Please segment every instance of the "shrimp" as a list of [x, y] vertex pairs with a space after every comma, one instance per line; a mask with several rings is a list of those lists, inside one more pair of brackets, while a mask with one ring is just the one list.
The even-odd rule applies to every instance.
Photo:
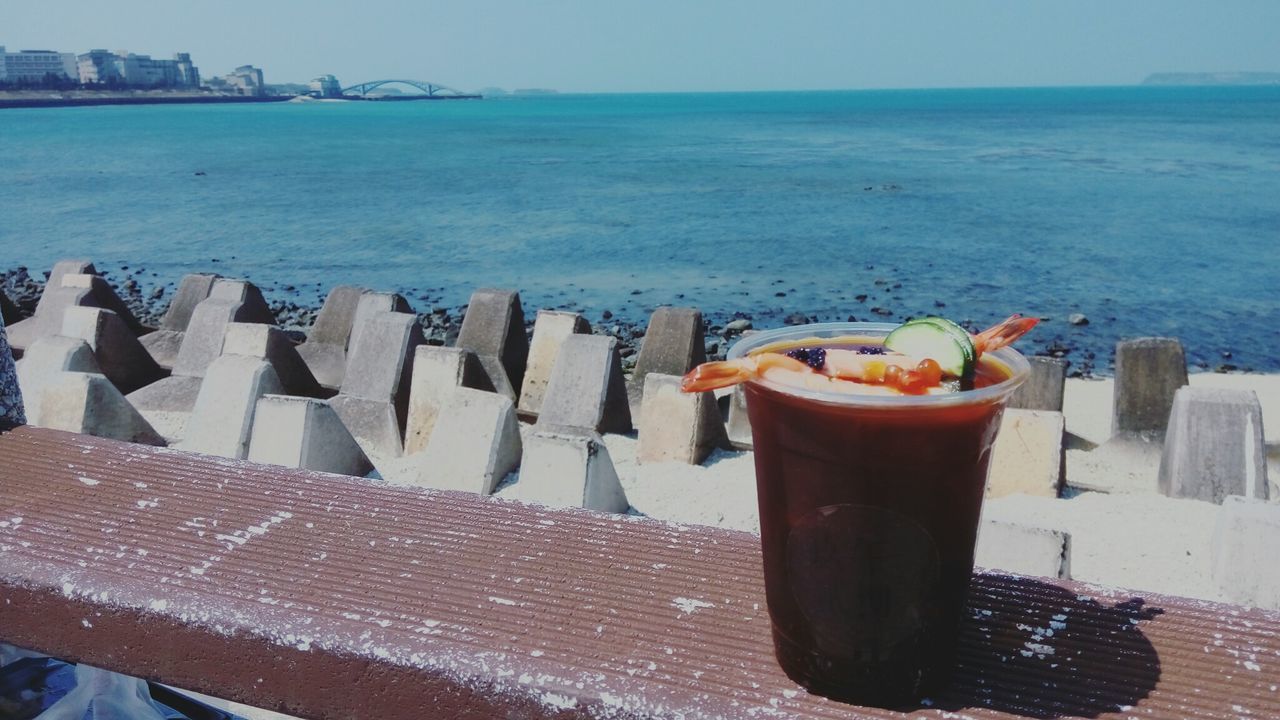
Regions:
[[[697, 392], [724, 388], [757, 378], [774, 378], [814, 389], [831, 388], [833, 381], [849, 381], [890, 386], [906, 394], [921, 394], [941, 383], [943, 374], [938, 363], [930, 358], [917, 358], [900, 354], [864, 354], [849, 350], [820, 348], [810, 351], [803, 351], [796, 356], [772, 352], [757, 353], [732, 360], [703, 363], [682, 377], [681, 389], [685, 392]], [[976, 358], [1011, 344], [1038, 323], [1038, 318], [1024, 318], [1017, 314], [971, 337]]]

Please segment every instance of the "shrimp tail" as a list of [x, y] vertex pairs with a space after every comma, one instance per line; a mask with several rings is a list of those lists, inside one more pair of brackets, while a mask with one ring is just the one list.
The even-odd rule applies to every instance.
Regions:
[[974, 337], [974, 344], [976, 352], [980, 356], [984, 353], [994, 351], [1009, 345], [1028, 332], [1039, 322], [1039, 318], [1025, 318], [1018, 314], [1014, 314], [1005, 320], [983, 331]]
[[748, 381], [758, 373], [757, 365], [753, 358], [745, 357], [732, 360], [707, 362], [697, 366], [684, 375], [681, 382], [681, 391], [688, 393], [714, 390], [739, 384]]

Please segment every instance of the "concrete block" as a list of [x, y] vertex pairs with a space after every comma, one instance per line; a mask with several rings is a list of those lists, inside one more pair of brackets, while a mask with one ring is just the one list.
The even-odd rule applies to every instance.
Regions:
[[[63, 277], [70, 274], [97, 274], [97, 270], [90, 261], [83, 259], [73, 259], [58, 261], [52, 268], [36, 307], [35, 311], [31, 317], [11, 323], [7, 317], [5, 318], [8, 341], [16, 358], [20, 358], [24, 350], [42, 335], [37, 330], [42, 324], [37, 318], [62, 286], [61, 282]], [[46, 296], [51, 298], [46, 302]], [[56, 314], [60, 318], [60, 312]]]
[[524, 440], [517, 499], [553, 507], [579, 507], [606, 512], [624, 513], [630, 506], [602, 437], [595, 432], [578, 428], [560, 428], [548, 426], [530, 433]]
[[1266, 500], [1269, 495], [1265, 446], [1260, 402], [1253, 391], [1187, 386], [1178, 390], [1174, 400], [1160, 463], [1158, 486], [1161, 493], [1170, 497], [1196, 499], [1220, 504], [1229, 495], [1238, 495]]
[[161, 368], [172, 371], [187, 327], [198, 303], [207, 298], [219, 276], [211, 274], [189, 274], [183, 277], [157, 330], [139, 338], [142, 345]]
[[[307, 337], [307, 343], [322, 343], [347, 347], [361, 297], [365, 294], [366, 290], [360, 287], [347, 285], [340, 285], [331, 289], [326, 298]], [[387, 306], [386, 310], [394, 309]]]
[[172, 372], [186, 332], [161, 329], [158, 329], [139, 338], [139, 342], [157, 365], [166, 371]]
[[474, 352], [489, 375], [496, 392], [507, 396], [514, 402], [519, 398], [529, 353], [529, 344], [525, 332], [523, 311], [518, 293], [510, 290], [492, 289], [480, 289], [472, 293], [455, 346]]
[[1070, 579], [1070, 535], [1064, 532], [1000, 521], [984, 521], [980, 528], [975, 551], [975, 566], [1024, 575], [1062, 579]]
[[214, 283], [208, 298], [198, 303], [193, 312], [174, 363], [173, 375], [203, 377], [207, 366], [221, 354], [227, 324], [234, 322], [274, 324], [274, 319], [259, 290], [251, 284], [244, 281], [218, 279]]
[[509, 398], [495, 393], [459, 387], [453, 393], [441, 413], [449, 419], [435, 428], [426, 449], [414, 457], [406, 474], [389, 480], [439, 489], [458, 490], [489, 495], [501, 480], [518, 466], [522, 450], [521, 438], [514, 404]]
[[[82, 294], [84, 298], [78, 305], [104, 308], [114, 312], [136, 336], [146, 331], [128, 307], [104, 278], [96, 274], [66, 274], [60, 280], [61, 290], [73, 289], [77, 294]], [[55, 329], [60, 323], [60, 317], [55, 313], [53, 322]]]
[[652, 315], [638, 355], [629, 390], [633, 414], [643, 396], [646, 376], [651, 372], [669, 375], [682, 376], [694, 367], [706, 361], [703, 318], [700, 311], [692, 308], [660, 307]]
[[170, 376], [133, 392], [127, 395], [127, 399], [166, 440], [171, 445], [179, 444], [185, 433], [185, 428], [202, 386], [202, 378], [191, 376]]
[[247, 460], [304, 469], [364, 477], [372, 468], [370, 461], [332, 408], [323, 400], [276, 395], [265, 395], [257, 401]]
[[394, 404], [390, 401], [373, 400], [339, 394], [329, 400], [330, 405], [348, 431], [375, 467], [387, 478], [389, 473], [383, 472], [390, 462], [403, 456], [403, 429]]
[[366, 291], [359, 287], [342, 285], [335, 287], [330, 291], [305, 342], [297, 347], [297, 351], [322, 387], [335, 391], [340, 388], [345, 371], [347, 350], [360, 300]]
[[1165, 432], [1175, 392], [1187, 384], [1185, 355], [1181, 344], [1177, 339], [1152, 337], [1120, 341], [1116, 347], [1112, 436], [1135, 435], [1159, 439]]
[[730, 447], [739, 450], [753, 450], [753, 437], [746, 405], [746, 395], [741, 385], [735, 386], [730, 396], [726, 430], [727, 437]]
[[113, 311], [92, 307], [69, 307], [64, 312], [60, 335], [84, 340], [92, 349], [103, 374], [112, 381], [121, 392], [126, 394], [159, 380], [168, 374], [155, 361], [128, 327]]
[[180, 332], [185, 332], [197, 305], [209, 296], [215, 283], [221, 277], [215, 274], [187, 274], [181, 280], [160, 323], [159, 329]]
[[1280, 563], [1276, 563], [1276, 551], [1280, 546], [1280, 505], [1238, 496], [1225, 497], [1215, 526], [1211, 549], [1211, 577], [1218, 590], [1228, 602], [1280, 611]]
[[464, 349], [425, 345], [415, 347], [403, 453], [410, 455], [425, 450], [440, 414], [455, 390], [461, 387], [492, 391], [486, 374], [474, 354]]
[[716, 448], [727, 445], [723, 424], [713, 393], [684, 393], [680, 391], [680, 376], [651, 372], [645, 378], [638, 437], [637, 462], [644, 463], [670, 461], [699, 464]]
[[225, 354], [211, 363], [204, 378], [182, 440], [177, 446], [181, 449], [235, 459], [246, 459], [258, 399], [265, 395], [283, 393], [283, 386], [270, 363], [258, 358]]
[[625, 433], [632, 431], [632, 422], [626, 388], [615, 338], [601, 335], [572, 335], [564, 340], [547, 388], [538, 423], [582, 428], [604, 433]]
[[1065, 359], [1050, 357], [1032, 356], [1027, 358], [1031, 368], [1030, 374], [1027, 379], [1012, 395], [1007, 406], [1011, 408], [1062, 412], [1067, 364]]
[[386, 292], [374, 292], [366, 291], [358, 299], [350, 334], [346, 346], [349, 352], [359, 345], [359, 337], [371, 317], [378, 314], [387, 312], [412, 314], [412, 309], [408, 301], [399, 294]]
[[[14, 350], [24, 352], [39, 339], [59, 334], [61, 329], [63, 314], [67, 308], [95, 304], [91, 288], [82, 287], [77, 283], [64, 287], [60, 285], [56, 287], [49, 283], [42, 294], [35, 314], [31, 317], [19, 322], [8, 328], [8, 339]], [[69, 275], [62, 278], [74, 277], [79, 278], [92, 276]]]
[[247, 322], [269, 324], [276, 325], [276, 319], [265, 300], [260, 290], [253, 284], [247, 281], [222, 278], [217, 278], [210, 289], [208, 299], [213, 299], [239, 303], [243, 306], [238, 322]]
[[165, 446], [165, 440], [133, 407], [106, 377], [99, 374], [75, 372], [61, 372], [42, 389], [40, 399], [42, 427], [61, 430], [129, 442], [159, 446]]
[[37, 303], [36, 314], [40, 312], [45, 301], [45, 295], [49, 294], [62, 286], [62, 279], [68, 275], [100, 275], [93, 263], [87, 259], [64, 259], [55, 263], [51, 270], [41, 297]]
[[339, 394], [376, 401], [393, 403], [402, 431], [405, 425], [412, 373], [412, 361], [416, 347], [426, 343], [415, 315], [393, 312], [371, 313], [349, 353], [347, 372]]
[[1065, 419], [1061, 412], [1006, 408], [993, 448], [986, 497], [995, 498], [1018, 493], [1048, 497], [1058, 497], [1063, 480]]
[[222, 355], [241, 355], [266, 360], [272, 365], [287, 394], [308, 397], [321, 397], [325, 393], [297, 351], [293, 343], [283, 331], [273, 326], [262, 324], [233, 322], [226, 325], [222, 351]]
[[523, 415], [536, 418], [540, 412], [549, 381], [563, 342], [573, 334], [591, 334], [590, 324], [580, 313], [546, 310], [539, 310], [535, 320], [526, 369], [518, 404], [518, 411]]
[[56, 335], [39, 339], [28, 349], [23, 358], [16, 363], [16, 376], [24, 401], [27, 422], [33, 426], [44, 427], [41, 408], [44, 389], [66, 372], [73, 372], [101, 374], [101, 370], [90, 346], [84, 340]]

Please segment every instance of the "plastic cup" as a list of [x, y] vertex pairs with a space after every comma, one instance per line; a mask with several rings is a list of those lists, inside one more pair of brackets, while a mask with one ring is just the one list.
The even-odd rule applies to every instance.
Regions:
[[[1009, 347], [983, 356], [1008, 378], [991, 386], [947, 395], [883, 396], [819, 392], [756, 379], [744, 386], [754, 445], [766, 594], [777, 658], [788, 675], [813, 692], [846, 701], [888, 707], [910, 704], [945, 686], [953, 668], [958, 633], [973, 567], [974, 550], [992, 445], [1007, 398], [1030, 372], [1027, 360]], [[873, 323], [827, 323], [784, 328], [750, 335], [731, 348], [730, 360], [779, 342], [858, 335], [877, 343], [896, 325]]]

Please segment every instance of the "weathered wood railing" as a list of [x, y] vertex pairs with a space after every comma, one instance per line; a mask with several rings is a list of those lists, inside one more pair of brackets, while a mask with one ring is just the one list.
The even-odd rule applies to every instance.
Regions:
[[[774, 661], [754, 535], [580, 511], [555, 511], [489, 498], [391, 487], [371, 481], [257, 465], [25, 427], [0, 432], [0, 642], [310, 718], [650, 717], [673, 718], [836, 718], [897, 715], [889, 711], [852, 707], [809, 695], [782, 674]], [[1280, 614], [1026, 578], [975, 575], [957, 680], [948, 692], [906, 711], [921, 715], [1000, 716], [1280, 716]]]

